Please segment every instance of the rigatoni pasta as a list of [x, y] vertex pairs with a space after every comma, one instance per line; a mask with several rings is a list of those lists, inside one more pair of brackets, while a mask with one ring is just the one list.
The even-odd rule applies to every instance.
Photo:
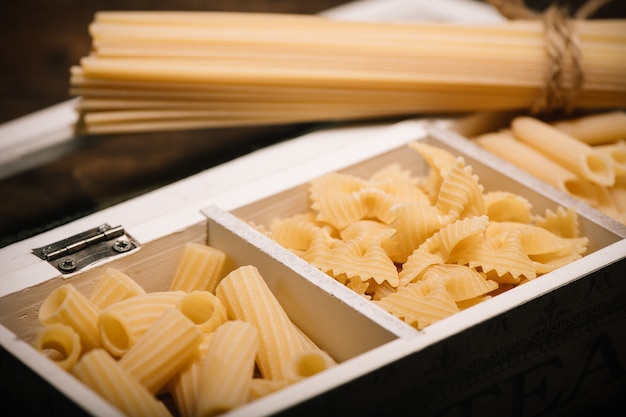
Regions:
[[187, 294], [181, 291], [164, 291], [143, 294], [120, 301], [109, 306], [100, 313], [98, 319], [98, 328], [102, 344], [112, 355], [120, 357], [133, 347], [139, 338], [145, 334], [167, 309], [176, 305]]
[[98, 332], [98, 319], [100, 311], [89, 299], [71, 284], [67, 283], [62, 285], [47, 296], [39, 310], [38, 317], [40, 322], [45, 325], [48, 324], [61, 323], [70, 326], [73, 330], [77, 332], [80, 338], [82, 349], [86, 352], [91, 349], [102, 346]]
[[216, 290], [217, 295], [226, 307], [230, 317], [251, 323], [257, 328], [259, 336], [259, 343], [257, 363], [264, 378], [283, 380], [287, 378], [287, 366], [291, 357], [307, 348], [300, 336], [299, 332], [288, 316], [263, 279], [257, 268], [251, 265], [245, 265], [233, 271], [223, 278]]
[[145, 290], [135, 281], [119, 270], [112, 268], [107, 268], [102, 278], [96, 284], [89, 297], [90, 301], [99, 309], [103, 309], [109, 305], [122, 300], [141, 294], [145, 294]]
[[170, 306], [139, 340], [119, 359], [119, 364], [123, 367], [151, 392], [155, 394], [193, 357], [196, 349], [202, 341], [202, 336], [196, 325], [176, 308]]
[[171, 417], [172, 415], [162, 402], [158, 400], [134, 377], [112, 357], [105, 349], [94, 349], [82, 356], [77, 365], [73, 367], [72, 372], [75, 376], [121, 411], [129, 416], [136, 417]]
[[[189, 417], [215, 415], [270, 393], [314, 373], [313, 368], [300, 367], [300, 376], [289, 375], [281, 369], [291, 367], [300, 352], [326, 359], [325, 368], [336, 363], [290, 320], [253, 265], [243, 265], [230, 272], [230, 276], [246, 277], [254, 270], [253, 280], [240, 283], [225, 283], [234, 291], [223, 290], [220, 297], [213, 291], [194, 289], [196, 284], [203, 289], [207, 282], [220, 283], [223, 279], [223, 264], [226, 254], [218, 249], [197, 243], [186, 245], [169, 286], [185, 289], [146, 292], [130, 277], [119, 270], [108, 268], [86, 297], [71, 284], [63, 284], [45, 298], [39, 313], [41, 326], [33, 341], [33, 347], [79, 379], [129, 416], [170, 415], [170, 410], [178, 417]], [[245, 314], [246, 320], [238, 319], [233, 312], [239, 308], [243, 311], [255, 310], [252, 316]], [[262, 331], [271, 333], [263, 336], [264, 355], [258, 356]], [[91, 335], [93, 341], [84, 349], [83, 334]], [[323, 371], [321, 363], [317, 363], [316, 372]], [[230, 314], [226, 307], [238, 306]], [[307, 359], [302, 358], [295, 363], [305, 364]], [[212, 272], [204, 275], [208, 265]]]
[[169, 289], [171, 291], [180, 291], [191, 292], [195, 290], [214, 292], [217, 285], [222, 276], [223, 271], [226, 259], [226, 254], [218, 249], [205, 245], [194, 243], [187, 243], [183, 249], [183, 253], [174, 277]]
[[254, 325], [240, 320], [233, 320], [225, 323], [217, 329], [202, 360], [195, 413], [196, 417], [206, 417], [213, 416], [232, 409], [247, 402], [249, 395], [254, 374], [255, 360], [259, 345], [259, 337], [257, 329]]
[[78, 360], [81, 354], [81, 348], [80, 337], [76, 331], [70, 326], [60, 323], [55, 323], [46, 325], [38, 331], [33, 346], [40, 351], [62, 368], [66, 370], [70, 370]]

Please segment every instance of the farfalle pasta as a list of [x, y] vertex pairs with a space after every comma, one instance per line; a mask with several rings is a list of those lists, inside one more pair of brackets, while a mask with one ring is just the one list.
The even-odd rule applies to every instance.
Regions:
[[559, 207], [540, 216], [534, 213], [530, 202], [523, 196], [503, 190], [486, 191], [471, 166], [445, 149], [423, 142], [408, 142], [408, 148], [419, 153], [430, 168], [423, 176], [417, 176], [394, 162], [364, 178], [341, 172], [331, 172], [312, 180], [309, 189], [310, 210], [274, 220], [267, 228], [258, 229], [352, 290], [416, 328], [421, 329], [458, 311], [481, 302], [505, 290], [538, 277], [581, 257], [586, 251], [588, 239], [579, 235], [577, 216], [573, 210]]

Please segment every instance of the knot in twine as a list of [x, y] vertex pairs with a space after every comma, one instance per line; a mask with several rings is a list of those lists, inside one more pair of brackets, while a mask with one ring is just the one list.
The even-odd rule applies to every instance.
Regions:
[[[548, 60], [545, 83], [541, 93], [532, 105], [531, 110], [534, 114], [562, 110], [571, 114], [576, 97], [582, 89], [584, 82], [584, 66], [578, 38], [566, 7], [553, 2], [543, 13], [538, 13], [527, 8], [523, 0], [486, 0], [494, 7], [507, 19], [516, 19], [543, 20], [545, 44]], [[586, 19], [611, 0], [587, 0], [574, 15], [574, 19]]]

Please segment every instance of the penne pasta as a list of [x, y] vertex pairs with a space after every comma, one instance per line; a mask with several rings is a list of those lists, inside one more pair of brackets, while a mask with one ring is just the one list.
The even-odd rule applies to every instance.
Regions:
[[626, 138], [626, 111], [622, 110], [617, 110], [587, 115], [572, 119], [562, 120], [552, 123], [555, 128], [566, 133], [587, 144], [592, 145], [606, 144], [618, 141]]
[[567, 169], [592, 182], [601, 186], [612, 186], [615, 181], [615, 172], [609, 158], [601, 152], [550, 125], [532, 117], [516, 117], [511, 123], [511, 127], [516, 137], [522, 141], [539, 150]]
[[584, 201], [593, 206], [597, 205], [600, 200], [600, 187], [559, 164], [545, 154], [529, 145], [515, 138], [510, 130], [493, 133], [487, 133], [475, 138], [477, 143], [502, 159], [509, 162], [545, 182]]
[[612, 143], [594, 146], [594, 148], [605, 154], [611, 161], [613, 165], [616, 177], [626, 176], [626, 140], [623, 139]]
[[620, 191], [622, 178], [626, 176], [626, 112], [619, 110], [594, 114], [590, 114], [571, 119], [556, 121], [549, 124], [531, 117], [518, 117], [513, 119], [512, 125], [518, 126], [514, 135], [513, 129], [502, 129], [496, 132], [483, 133], [474, 138], [479, 145], [543, 181], [573, 196], [606, 215], [625, 224], [626, 210], [621, 202]]

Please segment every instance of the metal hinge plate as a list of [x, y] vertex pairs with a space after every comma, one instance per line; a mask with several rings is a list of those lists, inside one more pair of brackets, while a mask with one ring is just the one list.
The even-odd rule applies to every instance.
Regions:
[[119, 255], [136, 249], [140, 246], [133, 238], [126, 234], [122, 226], [111, 227], [107, 224], [103, 224], [97, 227], [45, 246], [33, 249], [32, 252], [41, 259], [45, 260], [61, 272], [66, 274], [75, 272], [99, 260]]

